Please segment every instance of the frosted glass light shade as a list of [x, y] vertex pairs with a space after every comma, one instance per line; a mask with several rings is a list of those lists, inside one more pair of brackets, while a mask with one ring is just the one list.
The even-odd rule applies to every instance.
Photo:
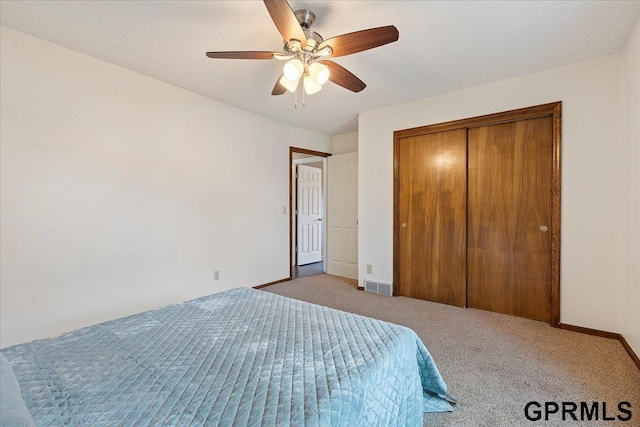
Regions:
[[287, 79], [291, 81], [296, 81], [301, 77], [304, 70], [304, 66], [300, 60], [296, 59], [292, 59], [286, 63], [283, 69], [283, 72]]
[[309, 76], [304, 76], [304, 82], [303, 80], [305, 93], [308, 95], [310, 95], [314, 94], [318, 92], [322, 89], [321, 85], [315, 82], [313, 78]]
[[282, 76], [279, 82], [282, 86], [284, 86], [287, 90], [294, 93], [298, 85], [299, 80], [292, 81], [287, 78], [286, 76]]
[[309, 65], [309, 74], [317, 84], [321, 85], [325, 84], [329, 78], [330, 73], [329, 68], [325, 65], [318, 62], [314, 62], [313, 64]]
[[328, 67], [323, 64], [317, 62], [313, 62], [309, 67], [309, 75], [318, 85], [322, 85], [328, 81], [330, 75], [330, 71]]

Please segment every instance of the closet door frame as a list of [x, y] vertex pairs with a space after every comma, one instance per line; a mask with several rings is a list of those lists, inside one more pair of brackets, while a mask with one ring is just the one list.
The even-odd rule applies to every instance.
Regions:
[[[400, 193], [399, 168], [399, 154], [401, 139], [409, 137], [458, 129], [465, 129], [533, 118], [551, 116], [553, 122], [551, 183], [552, 187], [551, 202], [551, 265], [550, 302], [550, 316], [549, 323], [556, 328], [560, 326], [560, 270], [561, 218], [561, 119], [562, 101], [552, 103], [453, 121], [397, 131], [394, 132], [394, 175], [393, 250], [393, 284], [399, 284], [399, 244], [401, 221], [399, 217], [400, 202], [398, 197]], [[393, 290], [394, 296], [398, 296], [398, 288], [394, 285]]]

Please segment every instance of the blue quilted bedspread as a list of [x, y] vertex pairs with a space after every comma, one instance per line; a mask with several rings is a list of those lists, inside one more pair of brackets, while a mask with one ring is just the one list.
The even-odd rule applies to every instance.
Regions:
[[408, 328], [252, 289], [241, 288], [74, 331], [52, 339], [40, 340], [3, 349], [1, 353], [8, 359], [17, 377], [26, 403], [37, 426], [63, 425], [136, 426], [163, 425], [180, 426], [203, 425], [242, 426], [422, 426], [422, 411], [450, 411], [446, 387], [430, 355], [416, 334]]

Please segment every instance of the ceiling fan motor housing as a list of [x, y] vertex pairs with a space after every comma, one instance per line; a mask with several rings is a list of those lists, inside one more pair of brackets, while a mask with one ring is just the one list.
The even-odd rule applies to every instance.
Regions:
[[316, 49], [324, 40], [319, 34], [310, 30], [304, 30], [305, 37], [307, 42], [304, 48], [301, 47], [300, 41], [293, 39], [289, 42], [285, 42], [283, 50], [286, 54], [294, 55], [299, 52], [313, 53]]

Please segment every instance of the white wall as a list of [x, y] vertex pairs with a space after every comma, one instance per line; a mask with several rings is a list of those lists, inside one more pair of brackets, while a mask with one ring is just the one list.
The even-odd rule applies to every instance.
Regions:
[[621, 332], [636, 354], [640, 355], [640, 23], [638, 23], [627, 44], [622, 56], [623, 60], [623, 174], [622, 178], [623, 190], [623, 222], [622, 226], [623, 240], [623, 267], [621, 308]]
[[[563, 101], [562, 151], [561, 322], [586, 327], [617, 332], [621, 329], [619, 312], [622, 276], [620, 266], [622, 242], [621, 228], [622, 202], [620, 185], [622, 160], [621, 101], [621, 55], [613, 55], [578, 64], [550, 70], [361, 114], [359, 118], [359, 277], [392, 281], [393, 185], [393, 131], [558, 101]], [[373, 264], [373, 274], [367, 275], [364, 269], [365, 264]]]
[[358, 151], [358, 131], [335, 135], [331, 137], [331, 142], [332, 154], [342, 154], [351, 152]]
[[[293, 128], [3, 27], [0, 47], [1, 195], [0, 343], [2, 347], [235, 287], [256, 285], [289, 277], [288, 213], [282, 214], [288, 203], [289, 145], [329, 152], [330, 136]], [[220, 270], [220, 281], [213, 282], [213, 270]]]

